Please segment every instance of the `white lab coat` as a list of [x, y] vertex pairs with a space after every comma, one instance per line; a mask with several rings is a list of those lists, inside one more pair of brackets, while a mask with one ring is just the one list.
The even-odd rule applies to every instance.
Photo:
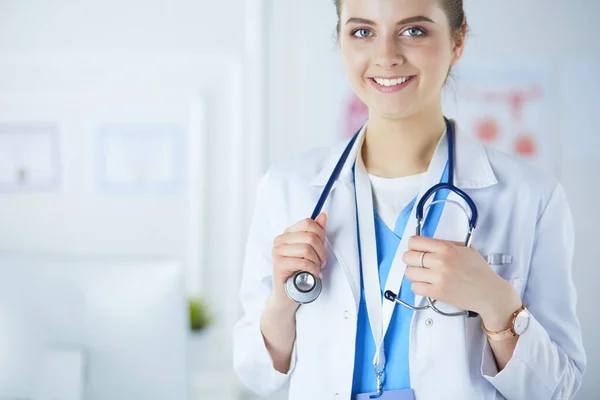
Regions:
[[[409, 358], [411, 384], [417, 400], [461, 399], [506, 399], [523, 400], [572, 398], [580, 387], [586, 364], [579, 323], [576, 314], [576, 293], [571, 274], [574, 240], [572, 219], [563, 188], [556, 180], [523, 161], [483, 145], [458, 131], [456, 139], [455, 184], [469, 194], [479, 208], [479, 224], [473, 238], [473, 245], [481, 254], [500, 253], [512, 256], [512, 264], [490, 266], [513, 285], [532, 315], [528, 328], [519, 339], [513, 357], [503, 371], [498, 373], [491, 349], [480, 326], [481, 320], [441, 316], [432, 311], [415, 312], [411, 324]], [[311, 151], [272, 167], [259, 183], [255, 212], [248, 237], [240, 296], [244, 313], [234, 330], [234, 367], [243, 384], [257, 393], [266, 396], [278, 390], [289, 380], [289, 400], [350, 399], [353, 377], [357, 313], [360, 296], [360, 278], [352, 162], [347, 162], [332, 190], [324, 209], [328, 214], [326, 237], [328, 257], [323, 273], [323, 291], [315, 302], [300, 307], [296, 315], [296, 338], [289, 372], [283, 375], [274, 369], [259, 328], [259, 319], [271, 287], [272, 262], [271, 257], [273, 239], [289, 226], [310, 215], [346, 143]], [[434, 237], [450, 240], [464, 240], [466, 225], [464, 213], [449, 206], [445, 209]], [[348, 159], [355, 160], [360, 139]], [[414, 232], [415, 221], [409, 221], [408, 232]], [[417, 295], [416, 303], [422, 306], [424, 299]], [[448, 199], [463, 201], [452, 193]], [[436, 152], [448, 150], [440, 144]]]

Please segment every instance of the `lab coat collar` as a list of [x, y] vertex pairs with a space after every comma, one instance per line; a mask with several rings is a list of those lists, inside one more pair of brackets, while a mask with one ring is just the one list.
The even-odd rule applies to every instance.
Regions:
[[[496, 184], [497, 180], [489, 161], [485, 147], [475, 139], [470, 137], [459, 129], [455, 123], [456, 139], [456, 148], [454, 177], [456, 186], [462, 189], [470, 189], [485, 188]], [[324, 164], [324, 166], [311, 182], [310, 186], [325, 186], [341, 155], [348, 141], [337, 145], [333, 146]], [[348, 183], [353, 183], [352, 167], [356, 159], [358, 150], [362, 147], [367, 125], [366, 123], [359, 132], [359, 135], [346, 162], [337, 180]], [[445, 150], [445, 135], [440, 142], [439, 146], [444, 145]], [[335, 189], [336, 183], [332, 188]]]

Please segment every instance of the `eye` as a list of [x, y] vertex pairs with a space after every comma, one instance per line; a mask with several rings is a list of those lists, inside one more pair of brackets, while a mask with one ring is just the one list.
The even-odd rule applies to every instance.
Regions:
[[364, 38], [372, 36], [372, 32], [368, 29], [362, 28], [360, 28], [353, 31], [352, 30], [351, 36], [358, 38]]
[[402, 32], [402, 36], [403, 35], [411, 37], [416, 37], [425, 35], [425, 33], [422, 29], [415, 27], [411, 27]]

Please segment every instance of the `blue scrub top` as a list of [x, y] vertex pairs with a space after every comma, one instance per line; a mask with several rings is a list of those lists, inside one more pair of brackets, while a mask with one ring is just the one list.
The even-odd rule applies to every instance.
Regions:
[[[384, 340], [384, 347], [386, 351], [385, 390], [410, 388], [410, 381], [408, 357], [409, 331], [413, 310], [398, 305], [394, 310], [388, 331]], [[358, 314], [353, 390], [353, 394], [375, 392], [376, 388], [376, 376], [373, 366], [373, 359], [376, 347], [368, 317], [361, 268], [361, 296]], [[385, 288], [386, 281], [397, 249], [400, 243], [405, 224], [412, 209], [413, 202], [403, 210], [396, 224], [396, 228], [393, 233], [375, 212], [375, 230], [377, 246], [377, 254], [379, 266], [379, 280], [381, 288]], [[400, 292], [400, 298], [410, 304], [414, 304], [414, 294], [410, 289], [411, 282], [404, 277]]]
[[[386, 360], [383, 390], [396, 390], [410, 388], [409, 353], [410, 326], [414, 311], [401, 305], [395, 305], [389, 327], [384, 340], [384, 345]], [[376, 347], [369, 321], [365, 297], [361, 266], [361, 296], [358, 313], [355, 352], [355, 361], [352, 394], [376, 392], [376, 375], [374, 371], [373, 362]], [[374, 210], [380, 289], [382, 298], [388, 275], [407, 223], [415, 203], [416, 198], [402, 210], [396, 222], [395, 228], [392, 232]], [[441, 216], [445, 203], [439, 203], [432, 206], [427, 216], [422, 232], [424, 236], [433, 237]], [[411, 281], [404, 277], [399, 294], [400, 299], [409, 304], [414, 304], [415, 296], [411, 289]], [[442, 200], [447, 198], [449, 192], [444, 190], [436, 193], [433, 200]], [[447, 164], [441, 181], [447, 181], [448, 169]]]

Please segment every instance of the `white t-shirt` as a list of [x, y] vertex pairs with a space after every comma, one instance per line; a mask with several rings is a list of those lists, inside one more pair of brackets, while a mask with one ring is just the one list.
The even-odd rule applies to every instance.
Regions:
[[[378, 215], [392, 232], [394, 230], [397, 220], [401, 212], [412, 200], [418, 194], [421, 184], [421, 180], [425, 178], [426, 172], [418, 174], [397, 178], [384, 178], [369, 174], [373, 196], [373, 202]], [[357, 156], [360, 164], [364, 169], [364, 164], [361, 150]], [[442, 134], [446, 134], [447, 130]]]
[[372, 189], [374, 204], [377, 213], [390, 230], [394, 231], [397, 220], [401, 212], [413, 199], [418, 193], [422, 180], [426, 173], [422, 173], [405, 177], [395, 178], [385, 178], [379, 177], [369, 174]]
[[[384, 178], [368, 174], [370, 180], [373, 197], [373, 202], [376, 212], [390, 230], [394, 232], [397, 219], [401, 212], [413, 199], [418, 193], [421, 184], [421, 180], [425, 178], [426, 172], [422, 173], [398, 178]], [[367, 173], [362, 156], [362, 152], [359, 151], [357, 157], [357, 168], [359, 168], [365, 173]]]

